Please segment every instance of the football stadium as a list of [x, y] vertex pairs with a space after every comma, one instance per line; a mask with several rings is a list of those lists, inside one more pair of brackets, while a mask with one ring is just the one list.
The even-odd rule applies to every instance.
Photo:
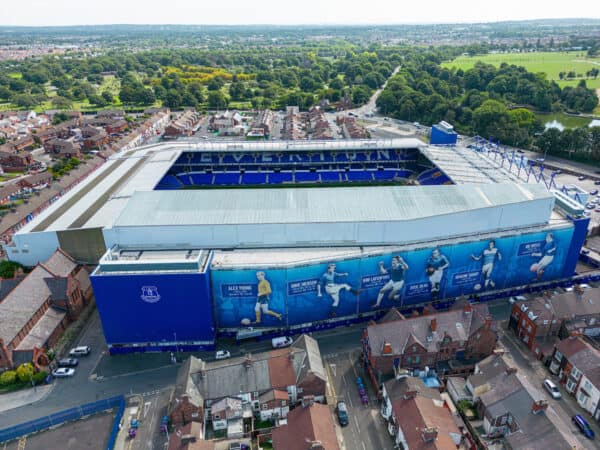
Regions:
[[110, 352], [210, 349], [218, 336], [263, 337], [330, 328], [379, 317], [392, 306], [408, 311], [429, 304], [445, 307], [461, 296], [482, 300], [558, 285], [573, 277], [590, 220], [583, 216], [583, 207], [563, 193], [520, 173], [529, 167], [521, 156], [519, 165], [497, 160], [488, 146], [428, 145], [415, 138], [368, 140], [249, 142], [173, 142], [156, 144], [111, 157], [101, 168], [18, 231], [7, 251], [10, 258], [29, 266], [46, 259], [59, 246], [81, 262], [97, 265], [91, 280]]

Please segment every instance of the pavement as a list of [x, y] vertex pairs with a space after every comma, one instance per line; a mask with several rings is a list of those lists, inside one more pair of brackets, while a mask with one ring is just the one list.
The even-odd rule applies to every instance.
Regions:
[[46, 397], [51, 393], [55, 385], [53, 383], [48, 385], [41, 385], [31, 389], [26, 388], [18, 391], [0, 395], [1, 402], [0, 403], [0, 413], [19, 407], [32, 404], [44, 399]]

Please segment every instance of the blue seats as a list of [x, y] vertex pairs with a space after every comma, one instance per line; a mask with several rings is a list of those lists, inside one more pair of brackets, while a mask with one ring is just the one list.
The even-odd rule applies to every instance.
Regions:
[[267, 173], [251, 172], [245, 172], [241, 178], [241, 184], [250, 185], [254, 185], [265, 184], [267, 181]]
[[373, 172], [374, 178], [377, 180], [383, 180], [381, 181], [388, 180], [392, 180], [396, 175], [396, 171], [394, 170], [380, 170], [382, 171], [377, 171]]
[[349, 161], [349, 159], [347, 155], [345, 153], [341, 152], [335, 154], [335, 161], [340, 162], [345, 162]]
[[168, 174], [163, 177], [157, 185], [161, 188], [175, 188], [175, 189], [180, 187], [183, 185], [181, 181], [174, 175], [170, 174]]
[[208, 185], [212, 184], [213, 178], [213, 174], [205, 173], [191, 173], [190, 177], [194, 185]]
[[356, 170], [358, 171], [350, 171], [346, 173], [349, 182], [359, 182], [372, 181], [373, 179], [370, 172], [362, 171]]
[[240, 181], [240, 173], [215, 173], [214, 178], [213, 185], [238, 185]]
[[338, 183], [341, 181], [340, 177], [340, 173], [337, 171], [321, 171], [320, 174], [321, 181], [324, 183]]
[[254, 156], [246, 154], [226, 154], [223, 158], [223, 164], [248, 164], [255, 163]]
[[319, 174], [315, 172], [308, 172], [296, 171], [295, 174], [295, 181], [298, 183], [305, 183], [316, 182], [320, 181]]
[[290, 172], [273, 172], [268, 174], [268, 182], [269, 184], [273, 184], [292, 183], [293, 181], [293, 174]]

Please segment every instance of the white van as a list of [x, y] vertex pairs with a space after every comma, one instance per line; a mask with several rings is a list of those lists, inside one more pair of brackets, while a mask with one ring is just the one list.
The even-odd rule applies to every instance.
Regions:
[[288, 336], [284, 336], [286, 337], [281, 337], [273, 338], [272, 341], [272, 347], [275, 348], [281, 348], [290, 346], [293, 343], [293, 339]]

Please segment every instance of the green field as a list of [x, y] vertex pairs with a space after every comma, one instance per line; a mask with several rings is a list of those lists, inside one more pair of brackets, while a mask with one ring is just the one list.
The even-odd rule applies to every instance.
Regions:
[[[466, 70], [472, 68], [478, 60], [479, 61], [497, 66], [505, 62], [506, 63], [525, 67], [528, 71], [536, 73], [543, 72], [547, 74], [548, 79], [556, 81], [561, 87], [570, 86], [576, 86], [581, 78], [569, 80], [560, 80], [559, 73], [572, 71], [585, 78], [585, 73], [591, 69], [596, 68], [600, 68], [600, 58], [587, 58], [585, 52], [578, 51], [576, 52], [544, 52], [522, 53], [492, 54], [472, 56], [461, 56], [452, 61], [443, 63], [442, 66], [447, 67], [454, 67]], [[600, 77], [593, 79], [586, 79], [587, 88], [600, 89]]]

